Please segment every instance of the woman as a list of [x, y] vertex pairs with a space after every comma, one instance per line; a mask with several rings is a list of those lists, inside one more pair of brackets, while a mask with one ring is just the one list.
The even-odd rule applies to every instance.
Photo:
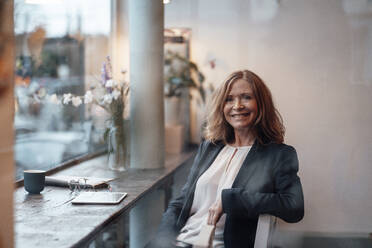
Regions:
[[284, 129], [280, 115], [274, 106], [270, 91], [261, 79], [253, 72], [245, 70], [232, 73], [224, 83], [215, 93], [207, 123], [205, 139], [199, 148], [186, 183], [177, 199], [171, 201], [163, 217], [156, 239], [151, 245], [157, 247], [185, 247], [192, 245], [197, 238], [203, 224], [216, 225], [213, 247], [253, 247], [258, 218], [260, 214], [268, 214], [276, 216], [289, 223], [301, 221], [304, 214], [303, 194], [300, 180], [297, 175], [298, 167], [297, 153], [293, 147], [283, 144]]

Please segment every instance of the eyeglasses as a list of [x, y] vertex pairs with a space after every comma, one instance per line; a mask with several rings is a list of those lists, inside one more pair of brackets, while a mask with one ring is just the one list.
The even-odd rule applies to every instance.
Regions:
[[74, 192], [79, 192], [84, 189], [87, 189], [89, 185], [86, 184], [87, 179], [81, 178], [79, 179], [75, 179], [71, 180], [68, 182], [68, 186], [72, 194]]
[[[88, 184], [87, 183], [88, 178], [81, 178], [77, 179], [69, 180], [68, 185], [71, 194], [73, 193], [77, 194], [83, 190], [92, 191], [98, 191], [92, 185]], [[111, 186], [108, 184], [107, 190], [111, 192], [112, 190]]]

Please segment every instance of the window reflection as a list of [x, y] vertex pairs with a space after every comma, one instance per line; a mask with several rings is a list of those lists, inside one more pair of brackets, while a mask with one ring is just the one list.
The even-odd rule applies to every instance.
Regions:
[[14, 18], [15, 28], [15, 86], [14, 90], [15, 98], [15, 118], [14, 123], [15, 135], [15, 144], [16, 180], [21, 179], [24, 169], [39, 169], [48, 170], [65, 161], [80, 155], [96, 151], [104, 146], [102, 135], [104, 127], [105, 112], [96, 108], [82, 105], [76, 107], [69, 105], [55, 104], [42, 100], [45, 95], [70, 93], [83, 96], [90, 82], [99, 78], [101, 63], [109, 53], [110, 18], [110, 1], [93, 0], [67, 1], [46, 1], [46, 3], [32, 4], [22, 0], [15, 0]]

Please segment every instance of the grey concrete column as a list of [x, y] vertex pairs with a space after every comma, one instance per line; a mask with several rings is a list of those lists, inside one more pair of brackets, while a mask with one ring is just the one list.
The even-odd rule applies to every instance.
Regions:
[[130, 211], [130, 216], [129, 221], [130, 225], [129, 238], [130, 248], [143, 247], [152, 239], [154, 238], [159, 225], [161, 221], [162, 215], [164, 208], [165, 196], [164, 191], [159, 189], [152, 192], [143, 197]]
[[130, 161], [132, 168], [144, 168], [148, 169], [164, 167], [164, 129], [163, 90], [163, 37], [164, 13], [162, 0], [129, 0], [129, 29], [130, 51], [130, 112], [131, 148]]

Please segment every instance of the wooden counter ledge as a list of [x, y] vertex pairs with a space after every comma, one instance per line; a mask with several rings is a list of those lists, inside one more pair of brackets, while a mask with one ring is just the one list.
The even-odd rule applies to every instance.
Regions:
[[14, 195], [14, 203], [15, 215], [14, 219], [15, 227], [15, 247], [19, 248], [46, 247], [75, 247], [87, 240], [91, 239], [96, 234], [122, 213], [133, 206], [145, 193], [155, 188], [159, 185], [177, 170], [186, 160], [191, 159], [195, 150], [194, 150], [175, 155], [167, 155], [166, 158], [165, 168], [159, 169], [144, 170], [136, 169], [129, 169], [125, 172], [115, 172], [108, 169], [106, 162], [107, 156], [101, 156], [69, 168], [53, 175], [67, 175], [109, 178], [118, 178], [110, 183], [113, 192], [128, 192], [127, 196], [119, 205], [72, 205], [71, 202], [74, 196], [70, 192], [69, 188], [65, 188], [46, 186], [40, 195], [31, 195], [26, 192], [23, 187], [16, 188]]

